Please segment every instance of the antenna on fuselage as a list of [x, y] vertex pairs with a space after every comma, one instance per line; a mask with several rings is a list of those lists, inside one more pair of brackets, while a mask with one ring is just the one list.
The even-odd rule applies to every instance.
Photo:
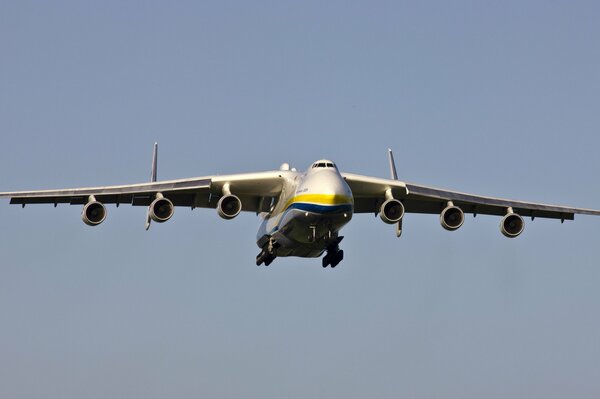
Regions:
[[[391, 178], [393, 180], [398, 180], [397, 172], [394, 158], [392, 150], [388, 147], [388, 154], [390, 170]], [[396, 223], [396, 233], [397, 237], [400, 237], [402, 233], [402, 219]]]

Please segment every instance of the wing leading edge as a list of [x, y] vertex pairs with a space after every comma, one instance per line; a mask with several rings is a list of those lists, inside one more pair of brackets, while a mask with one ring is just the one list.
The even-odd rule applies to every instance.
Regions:
[[466, 213], [504, 216], [509, 208], [522, 216], [559, 219], [564, 220], [573, 220], [575, 214], [600, 215], [600, 211], [595, 210], [560, 206], [475, 195], [398, 181], [345, 173], [343, 176], [353, 192], [355, 201], [355, 213], [378, 213], [381, 205], [385, 199], [385, 193], [390, 188], [394, 194], [394, 198], [401, 200], [407, 213], [439, 214], [452, 201], [453, 205], [458, 206]]
[[176, 206], [207, 208], [215, 208], [219, 199], [222, 195], [222, 189], [225, 184], [241, 199], [243, 211], [259, 212], [264, 203], [271, 203], [272, 198], [277, 198], [281, 190], [282, 182], [280, 172], [265, 172], [203, 177], [126, 185], [50, 190], [7, 192], [0, 193], [0, 198], [10, 198], [10, 203], [24, 206], [28, 204], [60, 204], [83, 205], [88, 203], [90, 196], [104, 204], [127, 204], [135, 206], [149, 206], [159, 192]]
[[[0, 198], [10, 198], [10, 203], [24, 206], [28, 204], [60, 204], [85, 205], [93, 195], [95, 200], [105, 204], [127, 204], [135, 206], [149, 206], [159, 193], [171, 200], [174, 206], [197, 208], [215, 208], [225, 189], [238, 196], [242, 203], [242, 210], [254, 212], [268, 211], [281, 194], [284, 178], [281, 171], [264, 172], [202, 177], [124, 185], [52, 190], [8, 192], [0, 193]], [[522, 216], [572, 220], [575, 214], [600, 215], [598, 210], [575, 208], [476, 195], [403, 182], [398, 180], [380, 178], [348, 173], [342, 174], [354, 194], [354, 213], [378, 213], [382, 204], [390, 195], [401, 201], [407, 213], [439, 214], [450, 202], [466, 213], [504, 216], [510, 210]]]

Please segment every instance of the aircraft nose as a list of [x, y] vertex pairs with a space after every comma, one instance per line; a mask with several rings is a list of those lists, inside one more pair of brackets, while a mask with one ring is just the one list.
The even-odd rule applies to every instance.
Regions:
[[350, 194], [349, 188], [345, 181], [339, 174], [334, 171], [326, 170], [319, 173], [319, 178], [322, 182], [321, 190], [323, 194], [342, 195], [346, 195]]

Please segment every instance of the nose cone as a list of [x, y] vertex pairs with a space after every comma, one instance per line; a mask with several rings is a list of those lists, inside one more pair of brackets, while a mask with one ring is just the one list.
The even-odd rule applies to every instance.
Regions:
[[352, 201], [352, 193], [346, 182], [336, 168], [315, 168], [312, 172], [307, 175], [306, 187], [308, 188], [307, 192], [339, 197], [346, 197], [349, 203]]

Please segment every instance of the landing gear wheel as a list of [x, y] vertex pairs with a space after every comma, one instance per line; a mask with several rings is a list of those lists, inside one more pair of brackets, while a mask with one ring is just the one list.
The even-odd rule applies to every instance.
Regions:
[[336, 252], [333, 260], [331, 263], [331, 267], [334, 268], [343, 260], [344, 254], [343, 250], [338, 250], [340, 251]]
[[273, 261], [275, 258], [274, 256], [270, 255], [265, 259], [264, 264], [265, 266], [269, 266]]
[[256, 265], [259, 266], [264, 263], [265, 266], [269, 266], [274, 260], [277, 257], [274, 255], [263, 253], [262, 253], [257, 256], [256, 263]]
[[333, 269], [334, 268], [342, 261], [344, 257], [344, 253], [343, 250], [339, 250], [339, 248], [335, 248], [337, 249], [332, 249], [328, 250], [326, 255], [322, 258], [322, 265], [324, 268], [330, 265]]
[[256, 265], [259, 266], [264, 263], [266, 264], [266, 263], [271, 256], [264, 250], [263, 249], [256, 257]]

